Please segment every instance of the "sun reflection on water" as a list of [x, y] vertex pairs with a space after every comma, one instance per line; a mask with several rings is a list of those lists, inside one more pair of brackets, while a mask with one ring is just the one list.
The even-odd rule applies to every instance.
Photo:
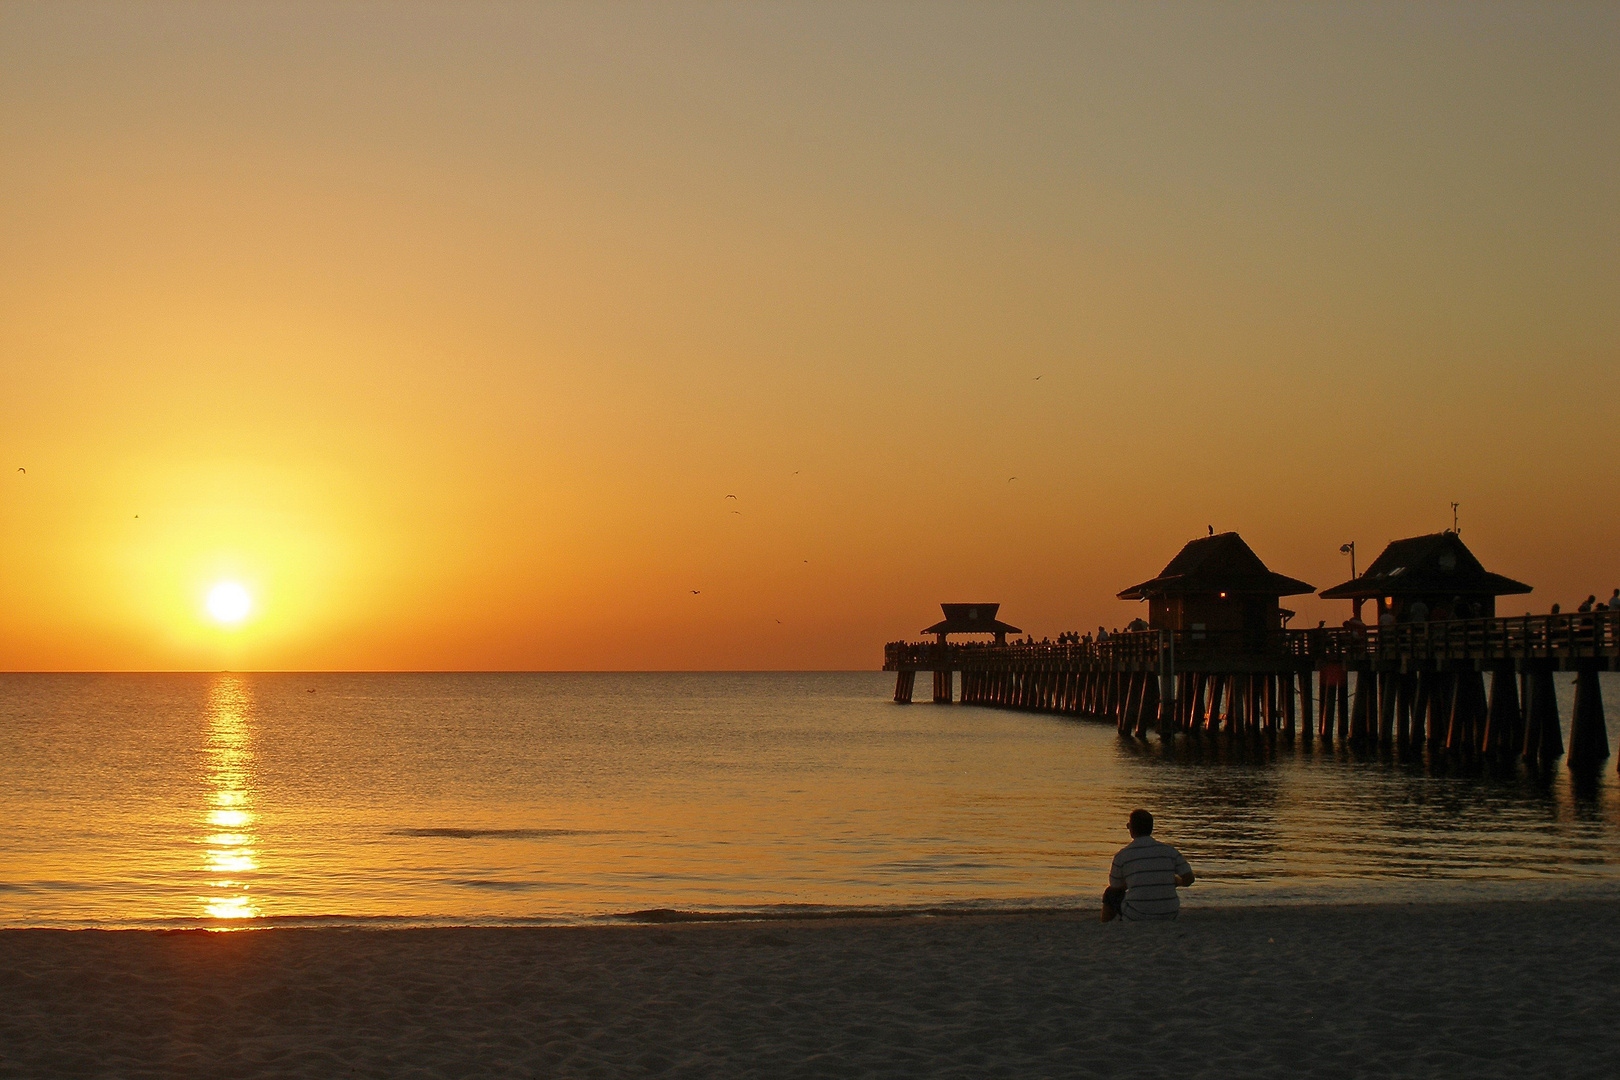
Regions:
[[256, 819], [252, 809], [253, 755], [251, 739], [252, 694], [248, 681], [238, 676], [221, 674], [209, 689], [207, 707], [209, 726], [204, 747], [205, 777], [209, 800], [203, 818], [205, 829], [200, 841], [204, 851], [204, 895], [199, 897], [205, 916], [219, 920], [237, 920], [256, 917], [260, 912], [250, 895], [250, 879], [258, 867], [257, 837], [252, 828]]

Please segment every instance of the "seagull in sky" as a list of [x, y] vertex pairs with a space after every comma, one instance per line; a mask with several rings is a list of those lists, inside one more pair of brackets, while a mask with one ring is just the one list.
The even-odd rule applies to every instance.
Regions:
[[691, 594], [694, 595], [698, 595], [700, 594], [700, 590], [690, 590]]
[[1010, 483], [1018, 479], [1015, 475], [1011, 477], [1009, 477], [1007, 482]]
[[1042, 375], [1036, 375], [1032, 381], [1040, 381], [1044, 376], [1044, 372]]
[[734, 494], [728, 494], [724, 497], [727, 499], [731, 499], [735, 500], [738, 497]]
[[18, 467], [18, 471], [22, 473], [26, 474], [26, 469], [22, 467]]
[[731, 511], [732, 514], [741, 515], [741, 511], [738, 511], [735, 510]]

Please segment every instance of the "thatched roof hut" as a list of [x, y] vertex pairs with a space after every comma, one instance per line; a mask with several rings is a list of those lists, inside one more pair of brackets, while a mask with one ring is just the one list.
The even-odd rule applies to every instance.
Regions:
[[1425, 613], [1419, 617], [1433, 617], [1435, 613], [1479, 617], [1494, 616], [1496, 596], [1529, 593], [1533, 586], [1486, 570], [1455, 532], [1448, 531], [1392, 541], [1362, 575], [1320, 592], [1324, 599], [1378, 600], [1380, 614], [1390, 610], [1401, 620], [1415, 610]]
[[1271, 571], [1235, 531], [1198, 538], [1187, 543], [1158, 576], [1118, 593], [1120, 599], [1149, 601], [1149, 624], [1152, 628], [1195, 633], [1244, 632], [1247, 646], [1261, 646], [1283, 623], [1279, 597], [1313, 592], [1312, 584]]
[[942, 644], [947, 634], [993, 634], [997, 643], [1004, 643], [1006, 634], [1022, 633], [1019, 628], [1000, 621], [996, 618], [999, 608], [999, 603], [966, 604], [962, 603], [941, 603], [945, 618], [920, 632], [924, 634], [934, 634]]

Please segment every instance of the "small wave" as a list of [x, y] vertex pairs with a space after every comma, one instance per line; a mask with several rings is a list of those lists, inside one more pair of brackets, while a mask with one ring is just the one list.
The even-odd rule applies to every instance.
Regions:
[[987, 901], [966, 901], [956, 904], [851, 906], [785, 904], [759, 907], [703, 910], [664, 908], [645, 909], [595, 916], [600, 921], [656, 924], [755, 921], [812, 921], [868, 919], [931, 918], [981, 916], [1022, 916], [1067, 914], [1088, 906], [1088, 902], [1077, 901], [1071, 904], [1036, 905]]
[[549, 828], [515, 828], [511, 829], [434, 827], [436, 828], [409, 828], [389, 830], [386, 835], [414, 837], [470, 839], [481, 838], [530, 839], [602, 834], [603, 830], [582, 830]]
[[468, 878], [464, 879], [445, 879], [446, 884], [464, 887], [500, 891], [517, 892], [551, 888], [548, 883], [541, 882], [494, 879]]
[[92, 892], [105, 888], [105, 886], [93, 883], [44, 880], [31, 882], [0, 882], [0, 892], [33, 893], [60, 892]]

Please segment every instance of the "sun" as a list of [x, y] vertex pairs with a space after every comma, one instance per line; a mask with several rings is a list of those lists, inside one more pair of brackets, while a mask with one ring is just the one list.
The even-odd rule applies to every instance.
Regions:
[[252, 598], [243, 586], [233, 581], [224, 581], [213, 586], [206, 597], [206, 606], [209, 613], [217, 622], [227, 625], [239, 624], [249, 613], [252, 607]]

